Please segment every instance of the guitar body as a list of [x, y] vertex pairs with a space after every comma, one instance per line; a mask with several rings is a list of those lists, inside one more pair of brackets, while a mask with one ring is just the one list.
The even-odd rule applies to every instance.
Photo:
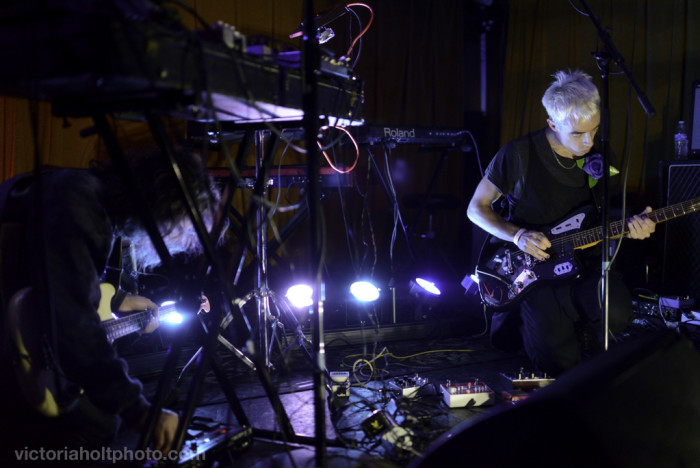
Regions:
[[497, 309], [515, 305], [525, 294], [538, 285], [551, 281], [568, 280], [579, 277], [582, 273], [582, 267], [577, 258], [574, 242], [570, 240], [594, 219], [594, 209], [586, 207], [571, 214], [566, 219], [552, 226], [532, 228], [544, 233], [553, 245], [548, 251], [550, 258], [545, 261], [541, 261], [522, 251], [513, 242], [506, 242], [491, 236], [487, 239], [482, 249], [476, 270], [479, 280], [479, 288], [482, 300], [487, 307]]
[[[551, 255], [547, 261], [541, 261], [520, 250], [513, 243], [490, 237], [486, 241], [481, 253], [476, 269], [482, 301], [487, 308], [500, 309], [514, 305], [536, 286], [549, 281], [568, 280], [581, 276], [583, 266], [577, 261], [575, 250], [590, 248], [602, 241], [604, 236], [602, 226], [583, 229], [593, 221], [595, 212], [593, 207], [586, 207], [569, 215], [563, 220], [548, 227], [532, 227], [546, 235], [552, 245], [547, 251]], [[700, 198], [695, 198], [647, 213], [646, 217], [657, 223], [700, 211]], [[627, 221], [619, 220], [607, 226], [610, 238], [622, 237], [628, 233]]]
[[10, 331], [10, 337], [14, 343], [16, 353], [13, 359], [13, 364], [16, 381], [27, 402], [40, 413], [49, 417], [57, 417], [65, 410], [57, 403], [56, 373], [51, 369], [39, 364], [40, 358], [43, 354], [41, 338], [27, 311], [37, 308], [35, 303], [31, 288], [24, 288], [13, 295], [8, 305], [7, 312], [7, 324]]

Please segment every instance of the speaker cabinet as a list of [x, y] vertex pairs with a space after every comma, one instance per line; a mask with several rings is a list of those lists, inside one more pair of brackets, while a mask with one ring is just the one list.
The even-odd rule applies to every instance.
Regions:
[[670, 330], [661, 333], [651, 332], [616, 346], [569, 371], [527, 399], [507, 407], [495, 408], [479, 417], [464, 422], [441, 436], [425, 451], [423, 456], [413, 461], [410, 468], [485, 467], [623, 467], [698, 466], [700, 455], [700, 358], [691, 341]]
[[[666, 295], [689, 296], [700, 304], [700, 213], [696, 212], [669, 221], [660, 225], [663, 236], [662, 269], [662, 293]], [[661, 175], [663, 191], [662, 201], [665, 206], [700, 197], [700, 161], [661, 162]]]

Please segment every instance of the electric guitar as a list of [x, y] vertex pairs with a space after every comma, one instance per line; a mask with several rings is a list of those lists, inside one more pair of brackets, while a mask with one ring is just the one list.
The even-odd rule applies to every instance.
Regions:
[[[40, 365], [45, 355], [46, 344], [42, 343], [42, 338], [37, 331], [35, 319], [29, 312], [37, 307], [36, 300], [31, 288], [27, 287], [15, 293], [9, 302], [6, 317], [10, 337], [14, 343], [16, 353], [12, 360], [17, 384], [28, 403], [44, 416], [57, 417], [67, 409], [65, 403], [58, 401], [58, 386], [57, 377], [61, 379], [60, 373], [47, 365]], [[153, 317], [153, 312], [148, 310], [131, 313], [121, 318], [117, 318], [111, 313], [110, 302], [115, 290], [111, 284], [104, 283], [100, 285], [102, 295], [98, 311], [108, 339], [111, 343], [118, 338], [143, 329]], [[175, 308], [175, 304], [159, 308], [159, 313], [164, 314]]]
[[[115, 289], [113, 285], [109, 283], [100, 283], [101, 295], [101, 299], [98, 308], [98, 314], [101, 320], [101, 325], [105, 329], [108, 340], [111, 344], [117, 339], [135, 332], [143, 330], [154, 316], [153, 311], [147, 310], [129, 313], [122, 317], [116, 317], [111, 311], [111, 300], [115, 293]], [[175, 309], [175, 304], [159, 307], [158, 314], [165, 314]]]
[[[593, 207], [587, 207], [570, 214], [566, 219], [551, 226], [534, 228], [546, 234], [552, 245], [547, 251], [551, 257], [546, 260], [538, 260], [531, 255], [520, 250], [511, 242], [506, 242], [491, 236], [486, 241], [482, 249], [476, 270], [481, 298], [486, 308], [499, 309], [514, 305], [532, 289], [543, 282], [572, 279], [581, 275], [582, 268], [576, 257], [576, 251], [592, 247], [603, 240], [602, 226], [581, 230], [594, 212]], [[657, 224], [700, 210], [700, 197], [650, 212], [646, 216]], [[608, 225], [611, 238], [621, 237], [629, 233], [626, 222], [616, 221]]]

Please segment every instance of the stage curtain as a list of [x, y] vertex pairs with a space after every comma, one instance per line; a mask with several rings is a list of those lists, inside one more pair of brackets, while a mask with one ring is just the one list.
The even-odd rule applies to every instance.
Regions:
[[[604, 27], [610, 27], [609, 34], [642, 91], [646, 94], [656, 111], [655, 117], [647, 117], [626, 77], [615, 64], [610, 64], [610, 138], [612, 151], [623, 161], [629, 154], [629, 173], [628, 192], [644, 194], [654, 202], [660, 161], [672, 158], [674, 128], [679, 120], [689, 121], [691, 116], [692, 82], [700, 77], [700, 3], [691, 0], [589, 0], [588, 4]], [[597, 37], [597, 31], [591, 19], [577, 12], [569, 2], [556, 0], [509, 1], [509, 20], [504, 81], [501, 144], [513, 138], [546, 125], [546, 114], [540, 102], [541, 96], [551, 80], [551, 74], [560, 69], [579, 68], [592, 75], [599, 86], [602, 82], [601, 73], [591, 52], [602, 49], [602, 43]]]
[[2, 142], [2, 153], [0, 156], [0, 177], [4, 180], [14, 176], [14, 160], [16, 141], [17, 105], [16, 99], [4, 97], [0, 97], [0, 139]]

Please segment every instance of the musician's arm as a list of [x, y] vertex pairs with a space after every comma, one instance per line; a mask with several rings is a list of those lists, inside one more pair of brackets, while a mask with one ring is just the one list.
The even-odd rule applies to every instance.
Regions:
[[518, 247], [539, 259], [545, 259], [549, 256], [544, 251], [552, 245], [542, 232], [526, 229], [509, 222], [492, 209], [492, 205], [501, 195], [499, 189], [485, 176], [479, 183], [468, 206], [467, 215], [472, 222], [490, 234], [502, 240], [515, 243]]
[[492, 205], [501, 195], [497, 187], [484, 176], [478, 185], [470, 201], [467, 211], [468, 218], [475, 224], [490, 234], [505, 241], [512, 241], [514, 236], [521, 227], [507, 221], [501, 216], [493, 210]]

